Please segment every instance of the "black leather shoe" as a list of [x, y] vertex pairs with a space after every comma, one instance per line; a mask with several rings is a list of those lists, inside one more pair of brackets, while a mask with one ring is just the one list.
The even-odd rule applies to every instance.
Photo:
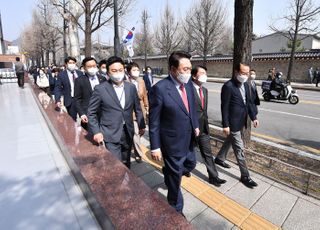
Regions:
[[214, 178], [209, 178], [208, 182], [213, 185], [217, 187], [218, 187], [222, 186], [220, 185], [226, 183], [226, 180], [222, 179], [221, 179], [218, 177]]
[[215, 163], [225, 168], [231, 168], [231, 166], [223, 161], [219, 160], [221, 159], [216, 158], [215, 161]]
[[241, 177], [240, 181], [247, 187], [252, 188], [257, 186], [259, 185], [255, 182], [249, 177]]
[[189, 172], [185, 172], [187, 173], [182, 174], [187, 177], [191, 177], [191, 173]]
[[138, 163], [142, 163], [142, 159], [141, 156], [135, 156], [135, 161]]

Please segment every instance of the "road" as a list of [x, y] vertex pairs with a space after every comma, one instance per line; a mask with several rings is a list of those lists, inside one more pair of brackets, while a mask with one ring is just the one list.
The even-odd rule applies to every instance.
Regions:
[[[320, 154], [320, 92], [318, 91], [297, 90], [300, 100], [300, 102], [296, 105], [292, 105], [287, 102], [265, 102], [262, 98], [259, 108], [258, 118], [260, 122], [260, 126], [256, 129], [253, 128], [253, 135], [276, 142], [287, 144], [312, 153]], [[204, 86], [208, 88], [209, 94], [208, 114], [210, 122], [215, 125], [221, 126], [220, 95], [222, 84], [218, 83], [206, 83]], [[259, 95], [261, 95], [261, 89], [258, 85]]]

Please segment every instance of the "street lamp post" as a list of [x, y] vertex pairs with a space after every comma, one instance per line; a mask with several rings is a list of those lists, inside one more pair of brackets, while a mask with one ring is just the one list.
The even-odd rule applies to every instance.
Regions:
[[115, 56], [120, 56], [120, 42], [119, 37], [118, 20], [118, 5], [117, 0], [114, 0], [114, 52]]

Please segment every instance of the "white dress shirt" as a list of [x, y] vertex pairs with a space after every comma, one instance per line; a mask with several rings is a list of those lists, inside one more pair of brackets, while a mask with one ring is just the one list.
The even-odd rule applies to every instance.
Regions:
[[92, 90], [94, 90], [94, 87], [100, 83], [97, 76], [95, 75], [93, 76], [89, 76], [89, 79]]
[[124, 83], [122, 83], [122, 84], [118, 86], [119, 85], [113, 84], [114, 89], [116, 93], [117, 97], [118, 98], [122, 108], [124, 109], [125, 105], [125, 98]]

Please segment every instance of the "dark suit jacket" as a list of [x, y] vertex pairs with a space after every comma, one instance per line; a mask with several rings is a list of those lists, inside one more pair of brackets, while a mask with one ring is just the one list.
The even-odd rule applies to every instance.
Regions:
[[181, 97], [171, 77], [170, 76], [162, 80], [152, 87], [150, 98], [149, 129], [151, 148], [153, 150], [160, 148], [164, 157], [167, 156], [177, 156], [179, 157], [184, 156], [189, 152], [193, 151], [194, 129], [199, 127], [197, 114], [196, 113], [195, 102], [192, 85], [190, 81], [185, 86], [187, 94], [190, 113], [188, 113], [184, 105]]
[[255, 120], [257, 115], [254, 110], [252, 100], [250, 96], [249, 90], [249, 86], [246, 81], [244, 84], [246, 93], [246, 103], [243, 102], [242, 96], [240, 92], [239, 83], [235, 79], [231, 79], [224, 84], [222, 88], [221, 95], [221, 101], [222, 123], [222, 127], [230, 127], [230, 130], [234, 132], [239, 131], [243, 128], [246, 124], [247, 115], [249, 114], [251, 120]]
[[[56, 83], [55, 90], [55, 98], [56, 102], [60, 102], [60, 99], [63, 94], [64, 97], [64, 104], [67, 108], [72, 102], [71, 91], [71, 87], [68, 75], [67, 70], [63, 70], [65, 71], [60, 72]], [[76, 70], [77, 76], [80, 77], [84, 74], [81, 71], [77, 70]]]
[[[81, 118], [82, 115], [87, 115], [87, 111], [90, 99], [93, 91], [91, 86], [89, 78], [87, 75], [82, 75], [84, 76], [78, 77], [79, 78], [75, 79], [74, 88], [74, 97], [76, 101], [76, 106], [77, 112]], [[100, 83], [105, 80], [102, 79], [97, 76]]]
[[135, 112], [139, 129], [145, 128], [145, 124], [136, 88], [132, 83], [124, 82], [125, 101], [125, 105], [124, 109], [122, 108], [115, 91], [112, 83], [110, 80], [102, 83], [96, 86], [93, 92], [90, 100], [87, 114], [89, 122], [89, 128], [93, 134], [98, 134], [96, 133], [102, 132], [106, 142], [119, 143], [121, 138], [122, 133], [123, 121], [125, 122], [130, 138], [133, 138], [134, 131], [133, 118], [133, 111]]
[[[152, 87], [152, 82], [150, 82], [150, 80], [148, 76], [148, 74], [146, 74], [143, 76], [143, 80], [144, 80], [147, 91], [150, 92], [150, 91]], [[153, 81], [153, 77], [151, 74], [152, 79]]]
[[251, 85], [250, 83], [251, 87], [251, 89], [252, 95], [251, 93], [252, 102], [254, 106], [253, 107], [255, 114], [258, 114], [258, 110], [257, 106], [260, 105], [260, 101], [258, 93], [255, 82], [253, 87], [252, 83]]
[[201, 101], [198, 93], [196, 88], [193, 85], [193, 90], [195, 98], [196, 104], [197, 115], [199, 120], [199, 125], [200, 133], [209, 134], [209, 127], [207, 111], [208, 103], [208, 90], [204, 87], [202, 85], [204, 100], [204, 108], [202, 108]]

